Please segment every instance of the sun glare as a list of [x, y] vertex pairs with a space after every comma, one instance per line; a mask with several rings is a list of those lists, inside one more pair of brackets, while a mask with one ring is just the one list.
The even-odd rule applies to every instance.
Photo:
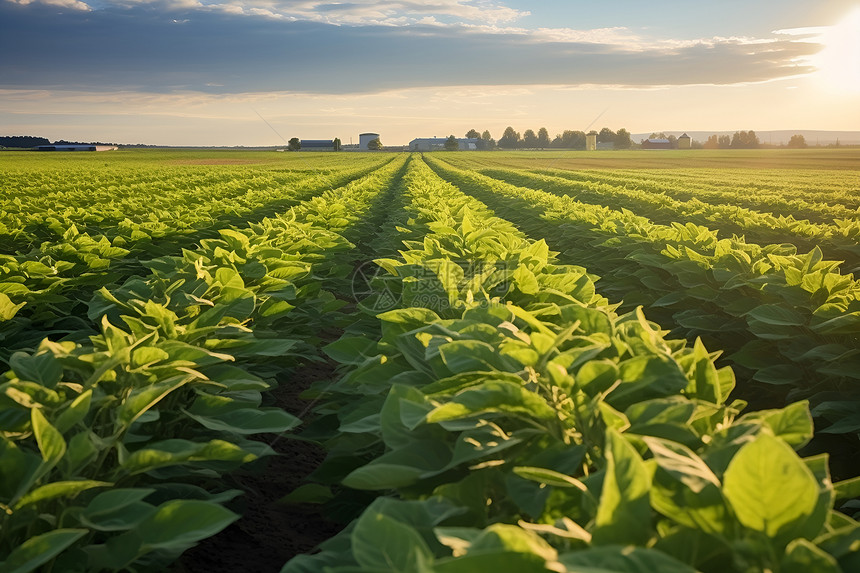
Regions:
[[855, 9], [838, 23], [826, 30], [822, 37], [824, 47], [813, 59], [814, 65], [818, 68], [821, 79], [831, 88], [847, 92], [860, 93], [860, 9]]

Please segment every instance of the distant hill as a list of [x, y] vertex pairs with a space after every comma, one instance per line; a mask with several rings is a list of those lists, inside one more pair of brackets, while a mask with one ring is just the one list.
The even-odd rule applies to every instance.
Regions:
[[[766, 144], [780, 145], [787, 144], [792, 135], [798, 134], [803, 135], [808, 145], [830, 145], [838, 142], [842, 145], [860, 145], [860, 131], [836, 131], [814, 130], [780, 130], [764, 131], [754, 130], [761, 143]], [[662, 131], [667, 135], [681, 136], [685, 132], [693, 139], [704, 143], [710, 135], [731, 135], [740, 130], [726, 131], [706, 131], [694, 130], [680, 131], [654, 130], [658, 133]], [[648, 138], [654, 132], [630, 134], [632, 141], [636, 143]]]

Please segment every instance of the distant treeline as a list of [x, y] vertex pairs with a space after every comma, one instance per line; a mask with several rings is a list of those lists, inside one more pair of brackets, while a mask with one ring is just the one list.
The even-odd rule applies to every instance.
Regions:
[[35, 147], [41, 145], [47, 145], [51, 143], [47, 138], [32, 136], [0, 136], [0, 147], [25, 148]]
[[104, 145], [113, 146], [118, 144], [113, 143], [95, 142], [82, 142], [61, 140], [52, 142], [48, 138], [33, 136], [0, 136], [0, 147], [21, 148], [30, 148], [45, 145]]
[[[582, 131], [565, 130], [551, 139], [548, 130], [543, 127], [536, 132], [528, 128], [522, 135], [509, 125], [498, 141], [494, 140], [488, 130], [481, 133], [473, 129], [466, 133], [466, 137], [478, 139], [478, 149], [493, 149], [497, 147], [503, 149], [533, 148], [586, 149], [586, 132]], [[588, 132], [597, 136], [597, 143], [612, 143], [615, 149], [629, 149], [633, 144], [630, 134], [626, 129], [622, 128], [616, 132], [604, 126], [599, 132], [594, 131]]]

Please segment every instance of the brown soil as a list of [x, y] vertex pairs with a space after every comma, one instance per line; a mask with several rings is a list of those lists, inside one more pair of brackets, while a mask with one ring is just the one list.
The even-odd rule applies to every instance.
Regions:
[[[264, 472], [238, 472], [229, 477], [246, 493], [240, 499], [246, 506], [238, 511], [242, 517], [217, 535], [203, 541], [195, 547], [185, 552], [172, 569], [176, 573], [215, 573], [219, 572], [266, 573], [278, 572], [289, 559], [296, 555], [312, 551], [319, 543], [334, 536], [343, 526], [329, 521], [320, 515], [316, 506], [278, 503], [280, 499], [302, 484], [305, 477], [313, 471], [325, 458], [325, 451], [315, 444], [273, 434], [258, 436], [281, 455], [269, 457]], [[305, 364], [288, 381], [269, 393], [276, 405], [303, 419], [309, 404], [298, 395], [317, 380], [329, 379], [333, 376], [334, 364]]]

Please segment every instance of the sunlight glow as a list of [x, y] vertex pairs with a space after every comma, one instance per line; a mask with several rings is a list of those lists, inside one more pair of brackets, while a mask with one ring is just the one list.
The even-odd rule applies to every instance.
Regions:
[[825, 31], [822, 37], [824, 48], [813, 57], [813, 62], [819, 71], [819, 76], [828, 88], [837, 90], [841, 92], [860, 93], [860, 9], [855, 9], [839, 22]]

